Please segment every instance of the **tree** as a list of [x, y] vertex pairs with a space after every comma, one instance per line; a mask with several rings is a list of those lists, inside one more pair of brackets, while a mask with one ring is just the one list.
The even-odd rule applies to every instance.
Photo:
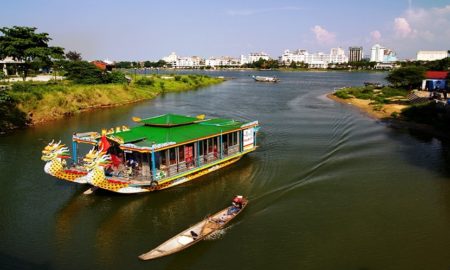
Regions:
[[15, 60], [23, 62], [19, 66], [19, 70], [22, 70], [23, 81], [27, 76], [30, 68], [50, 67], [52, 64], [52, 59], [62, 59], [64, 55], [63, 47], [52, 47], [47, 45], [51, 38], [49, 38], [47, 33], [37, 33], [35, 32], [37, 28], [33, 27], [27, 27], [13, 26], [12, 28], [4, 27], [0, 28], [0, 32], [3, 34], [0, 38], [0, 58], [11, 57]]
[[80, 61], [82, 60], [81, 53], [79, 53], [75, 51], [69, 51], [66, 55], [65, 54], [66, 58], [72, 61]]
[[419, 87], [421, 85], [422, 81], [425, 77], [425, 73], [426, 69], [424, 67], [416, 66], [409, 66], [405, 67], [402, 67], [391, 71], [385, 79], [392, 84], [397, 87], [405, 87], [411, 89], [415, 87]]

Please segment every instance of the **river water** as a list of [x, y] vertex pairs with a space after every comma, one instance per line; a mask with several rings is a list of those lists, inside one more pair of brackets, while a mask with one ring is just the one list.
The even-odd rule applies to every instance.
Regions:
[[[184, 93], [169, 94], [150, 101], [127, 106], [86, 113], [0, 137], [0, 268], [7, 269], [347, 269], [450, 269], [450, 148], [448, 144], [420, 133], [390, 128], [387, 124], [370, 118], [354, 108], [327, 99], [324, 95], [338, 87], [361, 84], [365, 81], [383, 81], [384, 73], [299, 72], [259, 72], [258, 75], [277, 75], [282, 81], [277, 84], [256, 83], [249, 76], [252, 72], [224, 72], [210, 71], [208, 75], [234, 78], [219, 85]], [[101, 191], [87, 197], [82, 194], [86, 187], [58, 180], [42, 172], [44, 164], [40, 159], [42, 148], [53, 139], [60, 139], [69, 145], [72, 132], [92, 131], [124, 124], [132, 125], [131, 116], [153, 116], [165, 113], [174, 113], [194, 115], [205, 113], [209, 117], [226, 117], [244, 120], [259, 120], [261, 127], [258, 140], [260, 148], [229, 167], [190, 183], [160, 192], [126, 196]], [[137, 257], [196, 222], [226, 206], [236, 193], [250, 197], [249, 206], [230, 226], [213, 237], [177, 254], [154, 261], [140, 261]]]

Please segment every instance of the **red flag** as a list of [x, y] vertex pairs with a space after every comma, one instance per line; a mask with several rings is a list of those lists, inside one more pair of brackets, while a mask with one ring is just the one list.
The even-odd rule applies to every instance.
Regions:
[[100, 149], [104, 152], [106, 152], [110, 147], [111, 146], [105, 135], [102, 135], [101, 139], [99, 143], [99, 149]]
[[113, 154], [109, 155], [111, 156], [111, 160], [113, 167], [119, 168], [117, 167], [121, 164], [122, 160], [117, 156]]

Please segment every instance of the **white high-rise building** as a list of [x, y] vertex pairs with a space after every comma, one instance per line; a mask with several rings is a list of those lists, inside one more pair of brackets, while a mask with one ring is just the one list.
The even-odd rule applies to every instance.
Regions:
[[431, 61], [440, 60], [445, 58], [450, 57], [450, 51], [418, 51], [417, 54], [417, 61]]
[[375, 44], [371, 49], [371, 54], [370, 61], [373, 62], [383, 62], [384, 52], [386, 48], [385, 48], [378, 44]]
[[395, 52], [389, 49], [378, 44], [376, 44], [372, 47], [371, 52], [371, 56], [370, 60], [371, 62], [384, 63], [389, 63], [397, 61], [397, 58]]

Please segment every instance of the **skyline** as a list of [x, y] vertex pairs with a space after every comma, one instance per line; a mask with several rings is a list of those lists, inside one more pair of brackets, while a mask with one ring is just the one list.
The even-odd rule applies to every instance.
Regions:
[[86, 0], [67, 2], [52, 0], [31, 1], [27, 0], [4, 2], [3, 9], [8, 11], [0, 17], [0, 27], [10, 27], [15, 25], [37, 27], [37, 32], [47, 32], [52, 39], [51, 45], [64, 47], [66, 51], [73, 50], [80, 52], [84, 59], [139, 60], [158, 60], [172, 52], [185, 56], [196, 55], [206, 57], [230, 55], [234, 56], [263, 51], [274, 57], [281, 55], [284, 50], [304, 49], [312, 52], [327, 51], [334, 47], [341, 47], [347, 52], [349, 46], [363, 46], [365, 55], [370, 54], [370, 49], [376, 42], [395, 51], [400, 59], [414, 59], [418, 50], [448, 50], [450, 42], [450, 2], [438, 0], [434, 1], [416, 0], [389, 1], [385, 0], [378, 1], [374, 7], [369, 3], [353, 0], [343, 3], [327, 0], [304, 3], [300, 1], [287, 0], [274, 2], [268, 1], [231, 1], [215, 3], [206, 1], [161, 3], [155, 4], [140, 0], [126, 2], [101, 0], [93, 2]]

